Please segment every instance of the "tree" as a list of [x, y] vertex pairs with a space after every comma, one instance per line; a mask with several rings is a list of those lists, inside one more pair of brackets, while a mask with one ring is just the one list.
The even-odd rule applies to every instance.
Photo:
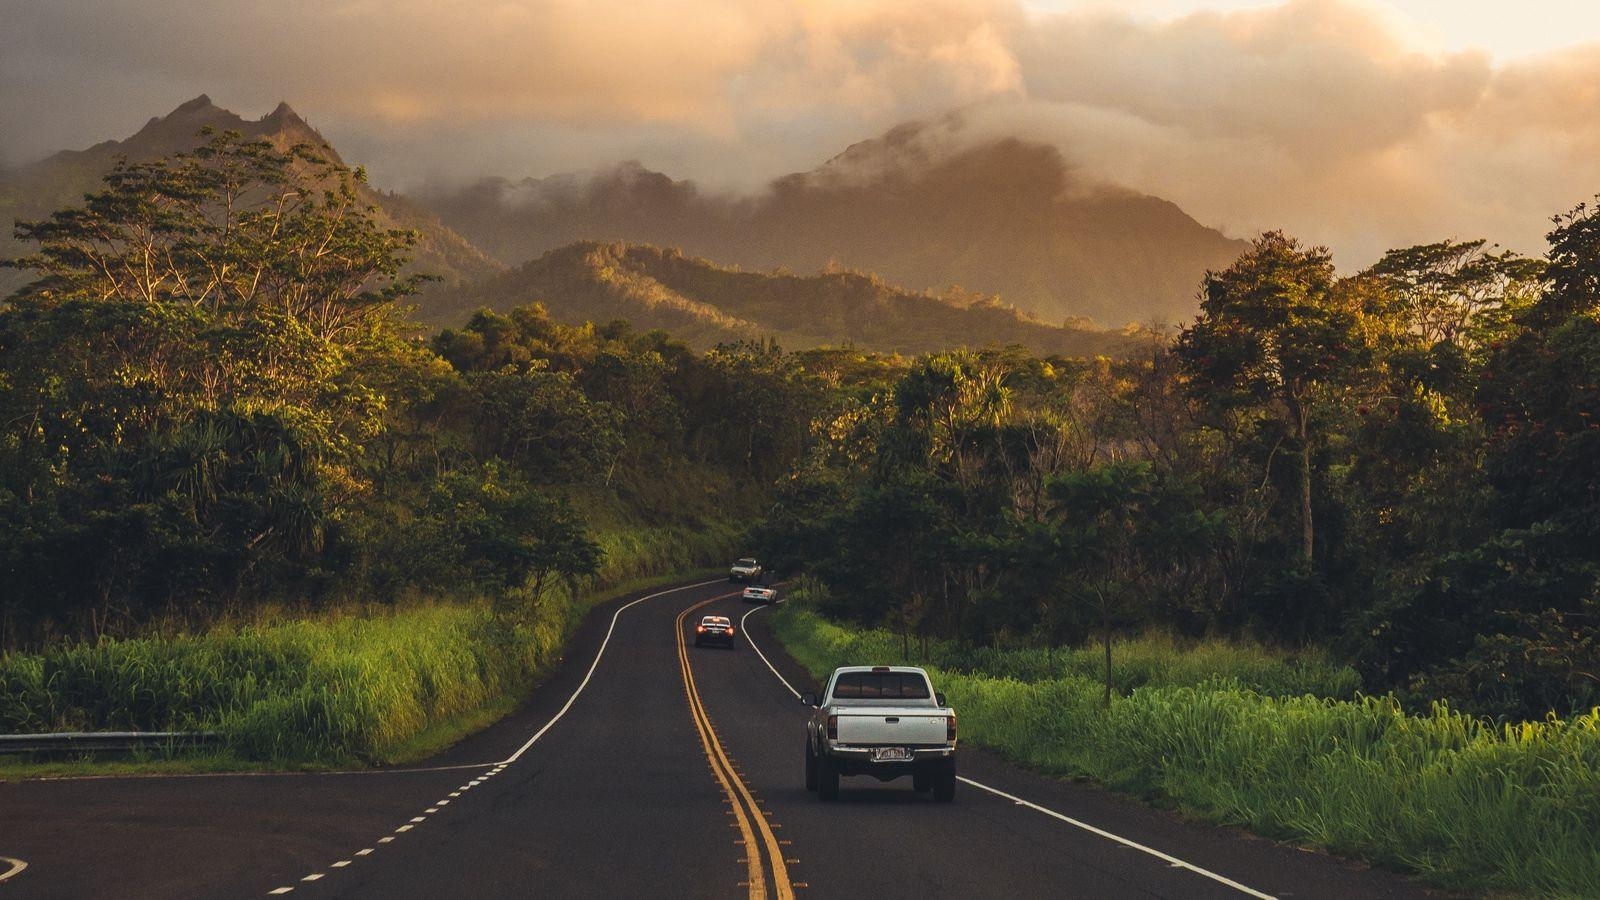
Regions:
[[418, 556], [446, 552], [453, 557], [433, 572], [433, 577], [449, 578], [463, 568], [481, 589], [493, 592], [498, 599], [524, 589], [536, 604], [553, 584], [595, 574], [603, 558], [603, 551], [587, 534], [583, 521], [565, 501], [539, 492], [497, 459], [474, 470], [451, 473], [435, 482], [416, 531]]
[[1379, 280], [1395, 301], [1389, 312], [1405, 331], [1420, 338], [1426, 348], [1445, 345], [1470, 353], [1480, 350], [1504, 334], [1510, 318], [1537, 300], [1546, 267], [1544, 261], [1526, 258], [1509, 251], [1494, 252], [1482, 239], [1462, 242], [1448, 240], [1389, 251], [1363, 275]]
[[1099, 620], [1104, 658], [1104, 703], [1109, 706], [1113, 692], [1112, 639], [1120, 620], [1138, 619], [1141, 606], [1149, 608], [1160, 571], [1178, 564], [1187, 555], [1193, 555], [1220, 521], [1202, 512], [1192, 491], [1158, 476], [1147, 461], [1113, 463], [1064, 474], [1052, 479], [1047, 490], [1053, 503], [1043, 563], [1059, 574], [1056, 589], [1066, 591], [1069, 602], [1073, 595], [1090, 594]]
[[1229, 269], [1206, 274], [1200, 318], [1180, 335], [1176, 346], [1196, 394], [1226, 407], [1243, 405], [1270, 411], [1286, 429], [1299, 455], [1300, 556], [1308, 568], [1314, 560], [1315, 536], [1312, 502], [1313, 413], [1318, 403], [1363, 363], [1368, 354], [1356, 314], [1339, 290], [1327, 248], [1307, 248], [1281, 232], [1267, 232]]
[[[203, 132], [199, 148], [151, 163], [120, 163], [80, 205], [16, 227], [17, 238], [38, 245], [33, 253], [6, 264], [39, 274], [0, 309], [0, 542], [13, 587], [38, 591], [52, 614], [108, 620], [114, 602], [126, 613], [179, 598], [232, 598], [266, 584], [310, 586], [348, 505], [366, 489], [358, 463], [365, 443], [383, 428], [387, 363], [403, 353], [393, 305], [416, 285], [399, 274], [412, 235], [382, 228], [356, 191], [361, 179], [306, 145], [283, 150], [230, 133]], [[52, 574], [26, 562], [30, 558], [60, 561]]]
[[1547, 236], [1550, 247], [1546, 274], [1550, 285], [1528, 315], [1529, 324], [1547, 325], [1561, 322], [1570, 317], [1594, 313], [1600, 306], [1600, 205], [1581, 204], [1569, 212], [1553, 217], [1555, 227]]

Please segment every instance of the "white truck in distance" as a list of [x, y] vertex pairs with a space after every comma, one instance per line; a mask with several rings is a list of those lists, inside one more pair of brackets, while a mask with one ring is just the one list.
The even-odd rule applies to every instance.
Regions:
[[742, 581], [753, 583], [759, 582], [764, 570], [755, 558], [739, 558], [730, 568], [729, 581], [734, 582]]
[[805, 785], [824, 801], [837, 799], [841, 775], [869, 775], [883, 782], [910, 774], [915, 791], [931, 791], [936, 801], [951, 801], [956, 789], [956, 717], [943, 695], [933, 691], [926, 671], [917, 667], [862, 666], [836, 668], [821, 697], [803, 693], [801, 702], [816, 708], [809, 719], [805, 753]]

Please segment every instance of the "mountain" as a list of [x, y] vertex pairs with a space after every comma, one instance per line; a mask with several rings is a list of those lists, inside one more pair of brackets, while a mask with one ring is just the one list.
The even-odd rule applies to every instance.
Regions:
[[796, 348], [852, 343], [868, 349], [913, 353], [969, 346], [1022, 344], [1039, 353], [1069, 355], [1126, 355], [1140, 342], [1137, 334], [1046, 324], [991, 297], [913, 293], [892, 286], [875, 276], [839, 270], [804, 276], [782, 273], [765, 274], [721, 267], [678, 251], [646, 245], [584, 241], [553, 250], [515, 269], [459, 290], [443, 293], [423, 308], [425, 318], [441, 325], [457, 325], [482, 306], [502, 311], [537, 301], [544, 304], [554, 319], [570, 323], [626, 319], [639, 330], [659, 328], [702, 348], [726, 341], [775, 336], [784, 347]]
[[1107, 324], [1187, 321], [1197, 310], [1196, 290], [1205, 271], [1228, 266], [1247, 245], [1200, 224], [1169, 201], [1088, 181], [1073, 170], [1054, 146], [1011, 138], [983, 139], [972, 134], [959, 116], [898, 127], [882, 137], [854, 145], [816, 169], [779, 178], [756, 197], [725, 197], [630, 162], [590, 175], [563, 175], [515, 182], [491, 178], [458, 190], [420, 193], [418, 201], [500, 260], [526, 259], [579, 239], [635, 241], [683, 248], [685, 252], [748, 268], [815, 271], [831, 264], [870, 271], [907, 288], [938, 291], [951, 285], [994, 295], [1053, 322], [1082, 316]]
[[[238, 131], [248, 138], [269, 140], [282, 150], [301, 142], [322, 147], [333, 160], [343, 162], [328, 142], [284, 102], [263, 118], [252, 121], [217, 106], [204, 94], [179, 106], [166, 116], [153, 118], [135, 134], [123, 141], [106, 141], [81, 151], [62, 151], [40, 161], [0, 173], [0, 222], [6, 226], [0, 236], [0, 258], [13, 256], [30, 249], [14, 240], [10, 226], [14, 219], [41, 219], [55, 210], [81, 202], [83, 195], [98, 188], [101, 178], [124, 156], [131, 161], [151, 160], [193, 148], [199, 144], [198, 132], [204, 127]], [[419, 234], [410, 269], [440, 276], [443, 287], [483, 277], [504, 269], [438, 220], [436, 216], [403, 197], [362, 185], [359, 189], [364, 199], [379, 208], [382, 226], [415, 230]], [[0, 269], [0, 298], [29, 279], [27, 273]]]

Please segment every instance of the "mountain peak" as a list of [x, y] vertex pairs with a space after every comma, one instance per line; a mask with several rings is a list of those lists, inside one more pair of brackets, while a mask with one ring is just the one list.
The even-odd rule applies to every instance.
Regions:
[[202, 94], [180, 105], [169, 115], [190, 114], [214, 111], [218, 109], [207, 94]]
[[287, 120], [304, 121], [290, 106], [286, 101], [280, 101], [273, 111], [266, 116], [264, 120]]

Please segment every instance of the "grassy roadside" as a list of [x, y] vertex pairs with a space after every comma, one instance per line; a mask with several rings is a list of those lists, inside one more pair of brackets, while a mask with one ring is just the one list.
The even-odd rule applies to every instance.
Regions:
[[404, 763], [429, 756], [510, 713], [558, 662], [572, 633], [593, 605], [612, 597], [713, 572], [733, 551], [735, 530], [642, 529], [598, 535], [609, 559], [594, 588], [578, 594], [556, 593], [514, 621], [496, 615], [489, 602], [425, 602], [218, 628], [200, 635], [156, 636], [52, 648], [42, 653], [0, 655], [0, 732], [72, 730], [217, 730], [226, 736], [223, 750], [168, 759], [156, 754], [116, 761], [72, 760], [38, 762], [0, 757], [0, 778], [140, 772], [204, 772], [274, 769], [318, 769]]
[[[1116, 696], [1109, 710], [1101, 705], [1101, 685], [1080, 674], [1001, 677], [971, 669], [962, 671], [926, 662], [962, 717], [964, 737], [1050, 775], [1085, 777], [1198, 816], [1407, 870], [1443, 886], [1474, 891], [1557, 897], [1600, 897], [1600, 711], [1576, 718], [1500, 727], [1442, 708], [1411, 716], [1389, 698], [1276, 695], [1248, 686], [1238, 673], [1179, 663], [1165, 668], [1171, 674]], [[820, 677], [839, 665], [900, 660], [901, 643], [891, 633], [839, 628], [803, 608], [786, 607], [771, 620], [775, 632], [795, 658]], [[1120, 647], [1125, 657], [1138, 656], [1138, 644]]]

